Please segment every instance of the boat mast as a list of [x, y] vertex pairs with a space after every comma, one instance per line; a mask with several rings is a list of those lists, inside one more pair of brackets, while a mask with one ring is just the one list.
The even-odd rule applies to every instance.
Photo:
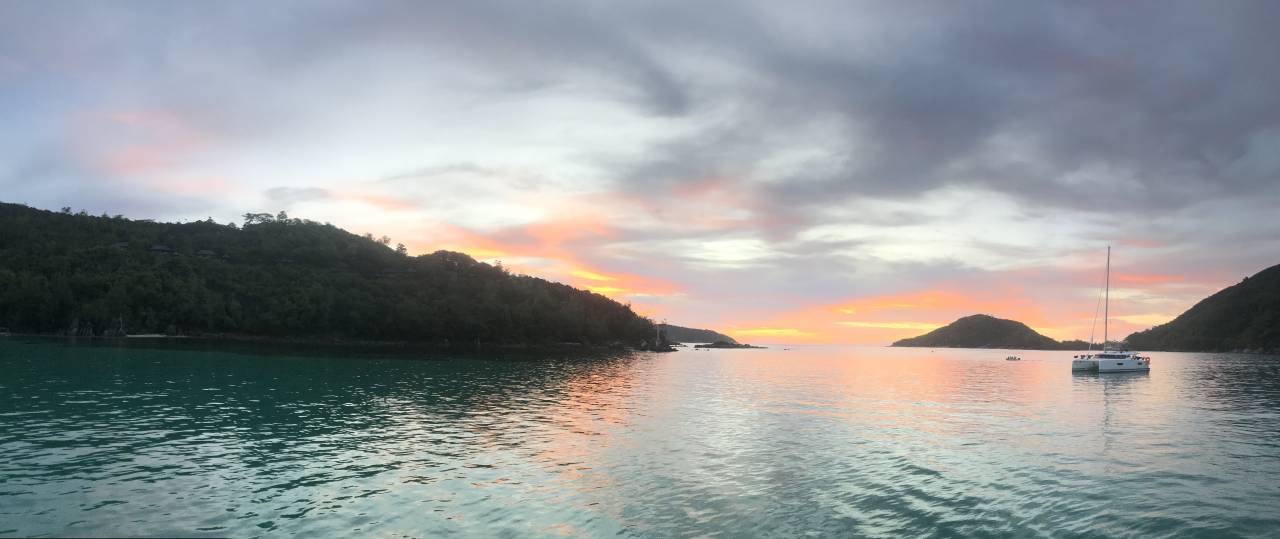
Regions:
[[1104, 341], [1102, 347], [1104, 351], [1107, 349], [1108, 337], [1109, 309], [1109, 285], [1110, 263], [1110, 257], [1111, 247], [1107, 246], [1107, 253], [1105, 287], [1104, 320]]

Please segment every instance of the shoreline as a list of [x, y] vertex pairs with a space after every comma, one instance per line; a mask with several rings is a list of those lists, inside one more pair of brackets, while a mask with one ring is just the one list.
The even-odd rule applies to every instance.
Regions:
[[[889, 348], [945, 349], [992, 350], [1012, 350], [1035, 351], [1080, 352], [1100, 352], [1100, 347], [1092, 350], [1064, 348], [1027, 348], [1005, 347], [973, 347], [951, 346], [930, 346], [896, 345], [891, 344], [884, 347]], [[1194, 353], [1211, 354], [1234, 354], [1257, 355], [1280, 355], [1280, 350], [1273, 351], [1249, 349], [1221, 350], [1196, 350], [1174, 349], [1141, 349], [1142, 352]]]
[[44, 333], [9, 333], [0, 333], [0, 337], [34, 338], [54, 340], [81, 341], [104, 344], [187, 343], [193, 345], [207, 344], [256, 345], [271, 347], [296, 347], [302, 349], [350, 349], [373, 352], [383, 351], [439, 353], [444, 352], [563, 352], [567, 351], [598, 352], [602, 351], [635, 352], [653, 351], [648, 349], [618, 344], [589, 344], [569, 342], [557, 343], [440, 342], [370, 340], [329, 337], [274, 337], [251, 335], [220, 334], [176, 335], [154, 334], [141, 334], [117, 336], [78, 336]]

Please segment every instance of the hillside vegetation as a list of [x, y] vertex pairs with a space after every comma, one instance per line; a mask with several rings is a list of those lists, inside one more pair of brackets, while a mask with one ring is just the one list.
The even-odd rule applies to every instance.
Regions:
[[271, 214], [246, 214], [244, 225], [211, 222], [164, 223], [40, 210], [20, 205], [0, 203], [0, 326], [15, 332], [85, 335], [166, 334], [222, 334], [273, 337], [317, 337], [360, 340], [523, 343], [565, 342], [634, 344], [655, 334], [653, 323], [607, 297], [534, 277], [512, 274], [500, 266], [481, 263], [461, 253], [442, 251], [416, 257], [390, 247], [389, 239], [354, 235], [331, 225]]
[[920, 336], [895, 341], [891, 346], [900, 347], [973, 348], [993, 348], [1051, 350], [1085, 350], [1089, 344], [1082, 341], [1070, 341], [1060, 342], [1038, 333], [1021, 322], [996, 318], [982, 313], [961, 318], [947, 325]]
[[660, 324], [661, 330], [663, 335], [668, 341], [686, 343], [705, 343], [724, 342], [737, 344], [737, 341], [731, 337], [715, 331], [707, 329], [699, 329], [676, 326], [668, 324]]
[[1131, 348], [1143, 350], [1194, 351], [1238, 351], [1280, 353], [1280, 264], [1264, 270], [1204, 299], [1170, 322], [1128, 336], [1126, 340]]

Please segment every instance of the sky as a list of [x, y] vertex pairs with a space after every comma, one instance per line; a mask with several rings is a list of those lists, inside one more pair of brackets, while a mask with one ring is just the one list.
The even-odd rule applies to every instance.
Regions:
[[1018, 320], [1056, 339], [1090, 339], [1108, 244], [1113, 246], [1112, 337], [1168, 321], [1208, 295], [1280, 260], [1280, 2], [882, 1], [785, 2], [547, 1], [32, 1], [0, 1], [0, 201], [151, 219], [239, 221], [244, 212], [281, 212], [403, 242], [414, 255], [446, 249], [605, 294], [659, 321], [713, 328], [750, 342], [888, 344], [978, 312]]

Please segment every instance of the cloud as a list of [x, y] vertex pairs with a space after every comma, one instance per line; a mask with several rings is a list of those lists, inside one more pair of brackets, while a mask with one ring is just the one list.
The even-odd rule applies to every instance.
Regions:
[[333, 195], [329, 190], [315, 187], [298, 188], [284, 187], [275, 187], [267, 190], [263, 193], [271, 203], [287, 208], [301, 203], [332, 199]]
[[[742, 78], [718, 95], [717, 106], [733, 110], [705, 128], [664, 143], [639, 156], [624, 177], [630, 183], [693, 181], [712, 173], [741, 177], [744, 189], [759, 188], [780, 203], [774, 209], [792, 214], [849, 197], [910, 197], [945, 186], [964, 185], [1006, 193], [1028, 203], [1087, 212], [1102, 204], [1148, 209], [1177, 209], [1214, 194], [1256, 191], [1275, 169], [1266, 159], [1270, 128], [1280, 119], [1280, 96], [1250, 90], [1277, 83], [1277, 72], [1256, 46], [1277, 41], [1258, 23], [1277, 8], [1264, 3], [1243, 3], [1226, 10], [1194, 3], [1172, 5], [1167, 17], [1151, 17], [1152, 4], [1134, 3], [1102, 9], [1083, 4], [1039, 3], [957, 8], [933, 3], [924, 17], [919, 6], [826, 5], [823, 19], [808, 19], [804, 30], [762, 23], [744, 28], [707, 27], [703, 45], [719, 52], [715, 58], [744, 65]], [[821, 149], [789, 170], [768, 170], [766, 164], [791, 150], [773, 139], [783, 132], [795, 144]], [[884, 24], [845, 27], [846, 21], [860, 15]], [[1230, 65], [1248, 81], [1225, 76], [1223, 65]], [[1120, 32], [1112, 22], [1134, 25]], [[788, 19], [759, 16], [756, 21]]]
[[[238, 2], [8, 3], [0, 7], [0, 176], [6, 199], [55, 208], [65, 205], [149, 217], [232, 219], [263, 204], [352, 229], [390, 234], [418, 253], [448, 247], [635, 301], [638, 308], [680, 317], [684, 325], [796, 330], [806, 340], [848, 331], [884, 339], [896, 324], [939, 324], [978, 308], [1018, 305], [1025, 322], [1071, 334], [1090, 307], [1102, 248], [1115, 243], [1121, 310], [1134, 323], [1181, 310], [1201, 293], [1278, 262], [1280, 226], [1271, 216], [1280, 200], [1280, 72], [1270, 51], [1280, 48], [1276, 2], [1130, 2], [1104, 5], [1074, 2], [655, 2], [517, 1], [429, 2], [277, 1], [265, 12]], [[967, 294], [929, 318], [849, 318], [828, 308], [841, 301], [862, 314], [865, 298], [909, 296], [932, 290]]]
[[[1269, 157], [1280, 112], [1280, 96], [1266, 90], [1280, 81], [1260, 45], [1277, 39], [1263, 23], [1277, 8], [1267, 2], [1212, 6], [1192, 2], [1099, 7], [1070, 3], [892, 6], [876, 3], [818, 3], [801, 11], [766, 3], [595, 5], [555, 1], [535, 7], [516, 2], [421, 3], [382, 2], [373, 9], [343, 1], [315, 6], [283, 4], [277, 16], [295, 19], [288, 33], [274, 31], [275, 16], [251, 17], [229, 7], [182, 3], [156, 10], [124, 10], [92, 5], [16, 9], [8, 42], [34, 43], [31, 19], [44, 21], [57, 46], [34, 47], [65, 68], [83, 68], [118, 87], [148, 81], [165, 98], [209, 105], [213, 97], [237, 124], [264, 112], [258, 104], [338, 103], [354, 82], [419, 81], [409, 70], [416, 66], [445, 75], [443, 82], [488, 81], [465, 89], [479, 100], [587, 89], [582, 101], [601, 98], [636, 104], [636, 116], [683, 116], [690, 121], [625, 159], [607, 151], [597, 163], [625, 188], [642, 194], [651, 187], [718, 176], [734, 178], [740, 188], [782, 202], [767, 209], [793, 217], [803, 209], [852, 196], [907, 197], [946, 185], [964, 184], [997, 190], [1031, 202], [1085, 209], [1104, 201], [1147, 208], [1179, 208], [1207, 194], [1264, 188], [1278, 169]], [[87, 66], [74, 60], [90, 46], [123, 52], [106, 66]], [[350, 71], [354, 54], [367, 71], [364, 81], [335, 79], [335, 70]], [[136, 50], [153, 44], [166, 52], [162, 61], [146, 60]], [[247, 83], [253, 94], [236, 93], [231, 85]], [[296, 83], [314, 83], [298, 96]], [[87, 33], [91, 21], [106, 28]], [[1120, 32], [1112, 22], [1131, 25]], [[159, 68], [145, 77], [138, 70]]]

